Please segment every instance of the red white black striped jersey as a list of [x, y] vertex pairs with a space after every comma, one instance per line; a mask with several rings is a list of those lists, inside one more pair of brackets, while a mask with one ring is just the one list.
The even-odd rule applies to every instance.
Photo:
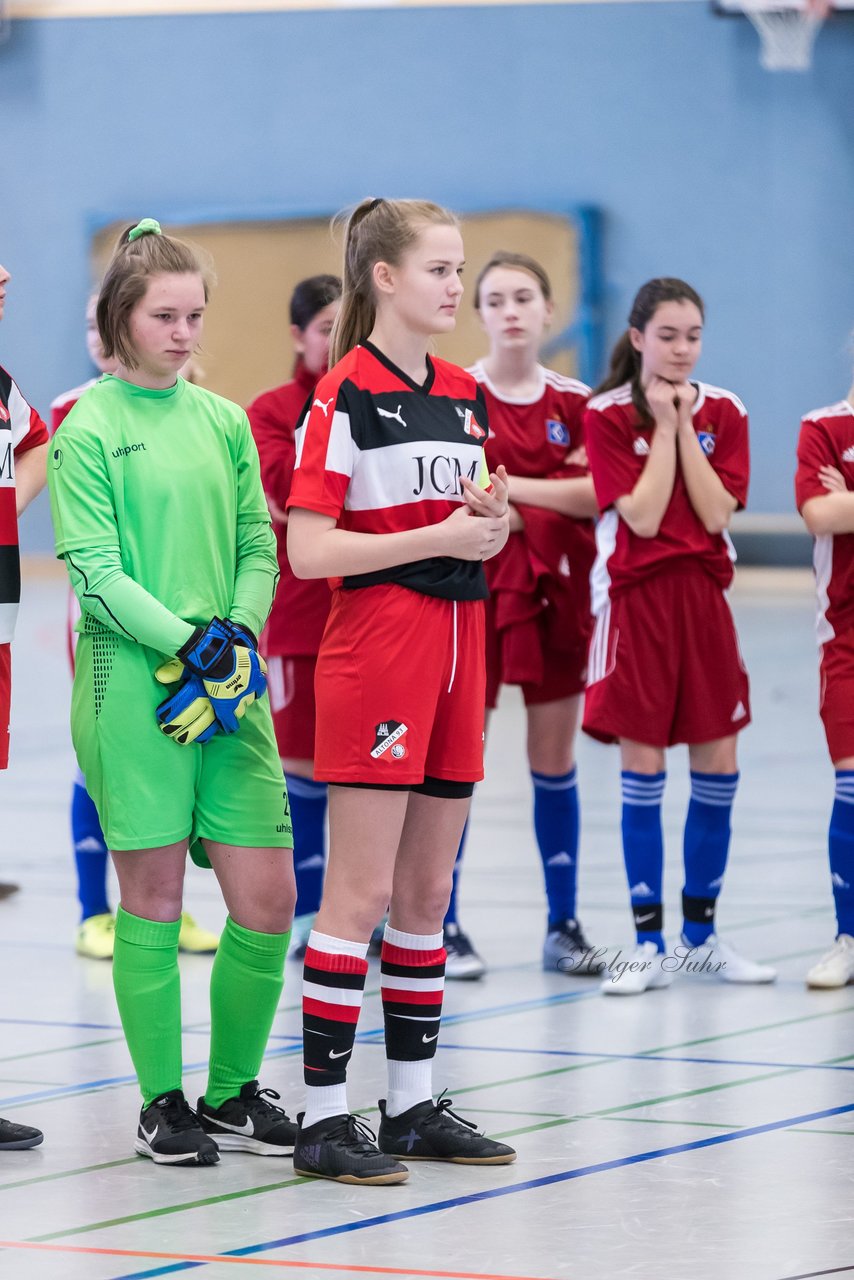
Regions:
[[[319, 381], [308, 413], [297, 433], [297, 460], [288, 507], [301, 507], [333, 517], [342, 529], [376, 534], [406, 531], [441, 522], [463, 502], [462, 476], [478, 481], [489, 424], [483, 396], [472, 374], [441, 359], [427, 357], [428, 376], [423, 385], [417, 384], [368, 341], [352, 350]], [[487, 592], [482, 563], [436, 556], [373, 573], [345, 577], [340, 584], [349, 589], [391, 581], [431, 596], [461, 600], [484, 599]]]
[[15, 458], [32, 448], [48, 441], [47, 427], [33, 408], [27, 403], [11, 376], [0, 366], [0, 643], [9, 643], [13, 636], [20, 595], [20, 569], [15, 484]]
[[[667, 567], [689, 563], [705, 570], [725, 589], [732, 579], [735, 552], [728, 534], [709, 534], [692, 506], [678, 460], [672, 492], [656, 537], [639, 538], [619, 515], [614, 505], [619, 498], [632, 492], [646, 466], [653, 429], [640, 422], [632, 402], [630, 383], [591, 398], [584, 419], [587, 451], [599, 507], [603, 513], [596, 528], [597, 557], [591, 578], [592, 610], [597, 615], [609, 598]], [[693, 424], [699, 444], [729, 494], [735, 498], [740, 508], [746, 503], [749, 477], [748, 421], [744, 405], [732, 392], [702, 383], [695, 383], [698, 392], [693, 411]]]
[[[849, 491], [854, 490], [854, 407], [847, 399], [807, 414], [802, 421], [797, 451], [798, 465], [795, 482], [796, 500], [799, 511], [810, 498], [827, 496], [828, 492], [819, 478], [819, 468], [830, 465], [842, 473]], [[814, 564], [818, 602], [817, 639], [821, 645], [854, 626], [854, 533], [818, 535], [814, 543]]]

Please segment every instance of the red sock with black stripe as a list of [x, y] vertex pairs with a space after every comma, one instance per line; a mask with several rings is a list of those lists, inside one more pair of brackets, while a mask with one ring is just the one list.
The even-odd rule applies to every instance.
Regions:
[[304, 1074], [306, 1086], [306, 1104], [303, 1127], [307, 1127], [326, 1117], [349, 1113], [346, 1090], [346, 1069], [352, 1052], [368, 968], [366, 943], [358, 943], [312, 931], [309, 936], [304, 964], [303, 1003]]
[[396, 1116], [416, 1105], [432, 1098], [432, 1061], [436, 1051], [442, 1008], [446, 956], [442, 932], [429, 935], [409, 934], [386, 925], [381, 956], [381, 980], [389, 1086], [386, 1111], [389, 1116]]

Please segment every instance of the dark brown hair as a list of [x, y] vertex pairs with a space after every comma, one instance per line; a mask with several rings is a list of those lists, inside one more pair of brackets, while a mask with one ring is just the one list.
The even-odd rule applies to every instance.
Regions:
[[290, 299], [290, 322], [301, 330], [305, 329], [318, 313], [342, 297], [342, 283], [338, 277], [330, 274], [319, 274], [300, 281], [295, 287]]
[[[597, 395], [630, 382], [632, 391], [632, 402], [644, 426], [650, 426], [654, 421], [641, 382], [641, 355], [632, 345], [629, 330], [625, 330], [612, 350], [608, 374], [592, 394]], [[699, 294], [688, 284], [680, 279], [664, 277], [648, 281], [638, 291], [628, 317], [629, 327], [643, 332], [661, 304], [671, 301], [693, 303], [699, 310], [701, 318], [705, 317], [704, 304]]]
[[476, 277], [474, 289], [474, 308], [480, 311], [480, 292], [483, 281], [488, 273], [495, 268], [502, 267], [522, 271], [534, 277], [538, 283], [546, 302], [552, 302], [552, 291], [549, 277], [540, 263], [528, 255], [504, 250], [497, 250]]
[[432, 202], [409, 199], [394, 200], [366, 198], [347, 215], [334, 220], [334, 225], [345, 219], [342, 303], [332, 331], [330, 347], [330, 365], [337, 363], [345, 354], [367, 338], [374, 326], [376, 309], [372, 278], [373, 267], [380, 261], [398, 266], [405, 251], [413, 245], [424, 227], [431, 224], [458, 226], [458, 221], [452, 212]]
[[129, 241], [129, 234], [139, 224], [134, 224], [123, 231], [103, 279], [96, 307], [96, 320], [105, 357], [118, 359], [129, 370], [136, 366], [136, 357], [129, 335], [130, 316], [135, 306], [145, 294], [151, 279], [160, 274], [198, 274], [202, 278], [206, 303], [214, 281], [212, 263], [199, 250], [176, 238], [148, 231]]

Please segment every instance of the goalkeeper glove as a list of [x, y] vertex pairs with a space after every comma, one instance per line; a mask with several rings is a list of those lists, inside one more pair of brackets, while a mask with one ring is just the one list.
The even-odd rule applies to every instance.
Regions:
[[217, 721], [225, 733], [235, 733], [239, 727], [239, 720], [252, 703], [266, 691], [266, 665], [258, 653], [255, 637], [244, 627], [215, 617], [205, 628], [197, 628], [186, 644], [178, 651], [177, 656], [201, 680]]
[[161, 684], [172, 685], [180, 682], [178, 689], [161, 702], [156, 710], [156, 716], [162, 732], [181, 745], [204, 744], [219, 731], [220, 727], [200, 678], [195, 675], [177, 659], [171, 659], [155, 670], [155, 677]]

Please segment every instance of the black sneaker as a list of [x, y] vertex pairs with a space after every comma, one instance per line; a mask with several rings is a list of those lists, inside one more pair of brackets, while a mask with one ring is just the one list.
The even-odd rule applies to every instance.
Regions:
[[410, 1174], [405, 1167], [379, 1150], [375, 1143], [375, 1134], [358, 1116], [344, 1114], [324, 1119], [307, 1128], [302, 1127], [303, 1113], [298, 1116], [299, 1125], [294, 1150], [294, 1171], [300, 1175], [324, 1178], [350, 1184], [378, 1185], [405, 1182]]
[[257, 1079], [242, 1086], [239, 1095], [226, 1100], [219, 1108], [210, 1108], [203, 1097], [199, 1098], [196, 1115], [204, 1132], [214, 1138], [220, 1150], [248, 1152], [264, 1156], [283, 1156], [293, 1153], [297, 1127], [284, 1110], [267, 1099], [279, 1099], [280, 1095], [272, 1089], [259, 1089]]
[[452, 1101], [442, 1093], [435, 1104], [431, 1100], [420, 1103], [398, 1116], [387, 1117], [385, 1100], [380, 1100], [381, 1120], [377, 1142], [380, 1150], [390, 1155], [408, 1159], [439, 1160], [467, 1164], [508, 1164], [516, 1160], [516, 1151], [509, 1146], [488, 1138], [479, 1133], [475, 1125], [451, 1111]]
[[443, 943], [446, 953], [445, 977], [449, 980], [478, 980], [486, 971], [486, 964], [476, 951], [470, 939], [456, 923], [445, 925], [443, 932]]
[[187, 1102], [181, 1090], [172, 1090], [159, 1097], [141, 1111], [137, 1138], [133, 1147], [137, 1153], [150, 1158], [157, 1163], [175, 1165], [213, 1165], [219, 1161], [217, 1144], [204, 1132], [195, 1113]]
[[42, 1132], [34, 1128], [22, 1125], [0, 1118], [0, 1151], [32, 1148], [42, 1143], [44, 1136]]
[[579, 921], [568, 919], [549, 926], [543, 949], [543, 969], [548, 972], [555, 971], [571, 976], [590, 977], [601, 977], [605, 967], [604, 949], [594, 948], [587, 938]]

